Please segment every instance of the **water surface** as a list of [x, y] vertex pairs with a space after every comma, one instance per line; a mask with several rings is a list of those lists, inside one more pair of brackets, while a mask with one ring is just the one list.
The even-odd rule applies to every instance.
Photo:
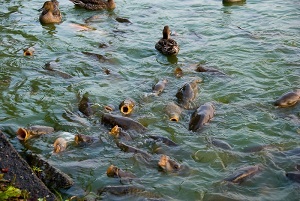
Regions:
[[[11, 1], [5, 0], [0, 3], [1, 29], [0, 48], [0, 96], [2, 103], [0, 107], [0, 125], [18, 151], [31, 151], [40, 155], [56, 167], [69, 174], [75, 180], [75, 187], [60, 192], [65, 199], [73, 195], [95, 197], [98, 189], [108, 185], [120, 185], [119, 180], [106, 177], [106, 169], [112, 164], [136, 174], [141, 180], [133, 185], [143, 186], [146, 190], [170, 200], [297, 200], [299, 196], [299, 185], [285, 178], [285, 172], [294, 170], [294, 166], [300, 163], [299, 155], [284, 156], [283, 152], [300, 147], [300, 109], [299, 104], [293, 107], [281, 109], [273, 107], [272, 102], [284, 93], [300, 87], [300, 31], [299, 22], [300, 2], [295, 0], [285, 2], [277, 0], [249, 1], [243, 5], [223, 6], [222, 2], [216, 0], [170, 1], [130, 1], [116, 0], [117, 8], [113, 11], [87, 11], [76, 7], [68, 0], [60, 1], [60, 9], [63, 15], [63, 22], [55, 25], [42, 26], [38, 20], [39, 14], [38, 10], [44, 2], [35, 0], [24, 1], [18, 0]], [[152, 134], [168, 137], [181, 146], [174, 148], [164, 147], [169, 156], [188, 166], [192, 171], [186, 176], [161, 173], [156, 166], [160, 155], [155, 153], [150, 164], [145, 163], [137, 156], [120, 151], [108, 133], [108, 127], [101, 125], [99, 115], [88, 118], [84, 124], [72, 121], [64, 116], [65, 111], [71, 111], [78, 114], [78, 98], [87, 92], [91, 101], [101, 110], [105, 104], [117, 105], [127, 97], [136, 100], [137, 106], [132, 117], [147, 127], [147, 132], [139, 135], [131, 144], [151, 153], [151, 148], [145, 135]], [[216, 109], [215, 118], [200, 132], [188, 132], [188, 121], [193, 110], [185, 110], [179, 122], [170, 122], [163, 110], [167, 103], [176, 100], [175, 94], [182, 85], [196, 77], [203, 78], [203, 83], [199, 84], [199, 92], [195, 102], [195, 107], [210, 101], [214, 102]], [[167, 58], [156, 51], [154, 45], [161, 37], [162, 28], [167, 25], [178, 34], [173, 37], [180, 45], [180, 51], [177, 58]], [[15, 136], [16, 129], [31, 125], [42, 125], [53, 126], [58, 132], [21, 143]], [[239, 167], [258, 164], [263, 168], [261, 172], [239, 185], [227, 184], [221, 181]], [[104, 142], [86, 147], [74, 146], [73, 139], [77, 132], [99, 138]], [[144, 95], [151, 92], [152, 85], [164, 78], [169, 80], [164, 92], [158, 97], [145, 98]], [[52, 144], [57, 137], [64, 137], [70, 141], [66, 152], [56, 155], [52, 154]], [[51, 61], [57, 61], [56, 69], [72, 75], [72, 79], [65, 79], [44, 69], [44, 64]], [[224, 72], [226, 76], [195, 72], [195, 63], [208, 67], [212, 67]], [[211, 146], [210, 138], [224, 140], [232, 146], [233, 150], [227, 151]], [[244, 148], [259, 145], [273, 145], [259, 152], [243, 153]], [[23, 57], [23, 48], [35, 47], [34, 57]], [[104, 55], [109, 60], [105, 61], [86, 55], [81, 52], [90, 52]], [[184, 76], [179, 78], [174, 77], [174, 71], [178, 66], [183, 70]], [[119, 198], [107, 196], [101, 199], [140, 199], [132, 195]], [[127, 18], [133, 23], [129, 24], [116, 22], [115, 17]], [[89, 30], [80, 30], [77, 25], [87, 25]], [[94, 15], [99, 17], [86, 23], [85, 20]], [[104, 69], [110, 69], [111, 75], [104, 74]], [[99, 45], [105, 43], [108, 47], [103, 48]]]

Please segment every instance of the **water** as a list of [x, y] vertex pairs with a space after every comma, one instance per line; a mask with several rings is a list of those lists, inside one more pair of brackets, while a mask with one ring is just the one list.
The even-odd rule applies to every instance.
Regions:
[[[63, 14], [63, 23], [51, 26], [43, 26], [38, 22], [39, 11], [44, 2], [35, 0], [27, 1], [11, 1], [5, 0], [0, 3], [1, 21], [0, 25], [1, 35], [0, 97], [2, 102], [0, 109], [1, 130], [5, 132], [14, 146], [21, 152], [28, 150], [41, 155], [52, 164], [70, 175], [75, 180], [75, 187], [60, 192], [64, 199], [73, 195], [95, 197], [98, 189], [108, 185], [119, 185], [119, 180], [106, 177], [106, 169], [113, 164], [125, 170], [134, 172], [140, 179], [140, 183], [134, 185], [143, 186], [146, 190], [169, 199], [182, 200], [299, 200], [299, 185], [285, 178], [285, 171], [292, 171], [295, 165], [300, 163], [299, 155], [284, 157], [281, 153], [299, 147], [300, 130], [299, 125], [300, 109], [299, 104], [290, 108], [278, 109], [271, 104], [279, 95], [300, 87], [300, 30], [299, 25], [300, 3], [295, 0], [284, 2], [276, 0], [259, 1], [255, 0], [239, 6], [224, 6], [218, 0], [208, 1], [126, 1], [116, 0], [117, 7], [113, 12], [89, 11], [76, 8], [68, 0], [60, 1], [60, 9]], [[138, 104], [132, 117], [145, 125], [148, 129], [146, 134], [154, 134], [167, 137], [181, 145], [177, 148], [165, 148], [169, 156], [190, 167], [190, 174], [183, 176], [166, 174], [158, 171], [156, 164], [160, 156], [154, 153], [151, 165], [147, 164], [132, 154], [121, 152], [108, 133], [108, 128], [100, 124], [98, 115], [86, 120], [84, 125], [64, 118], [65, 109], [77, 113], [78, 97], [88, 92], [90, 100], [99, 105], [99, 109], [110, 103], [117, 105], [127, 97], [133, 98]], [[198, 76], [205, 81], [199, 85], [199, 93], [195, 101], [196, 107], [208, 101], [214, 101], [216, 108], [215, 117], [203, 131], [196, 133], [188, 131], [188, 124], [191, 111], [185, 110], [179, 122], [169, 122], [163, 110], [167, 102], [176, 101], [175, 93], [184, 83]], [[165, 24], [179, 34], [172, 37], [180, 44], [180, 51], [176, 59], [169, 59], [156, 51], [154, 45], [161, 37], [161, 32]], [[58, 132], [21, 143], [15, 136], [16, 129], [34, 124], [53, 126]], [[263, 168], [261, 172], [240, 185], [225, 184], [221, 181], [239, 167], [258, 164]], [[81, 148], [74, 145], [73, 138], [77, 132], [103, 139], [103, 143]], [[165, 90], [159, 97], [144, 98], [144, 94], [149, 93], [153, 84], [164, 78], [170, 80]], [[70, 141], [66, 152], [56, 155], [52, 154], [52, 144], [57, 137], [65, 137]], [[72, 79], [65, 79], [44, 69], [44, 64], [50, 61], [57, 61], [56, 69], [72, 75]], [[198, 63], [221, 70], [226, 76], [195, 72], [193, 65]], [[211, 137], [223, 140], [233, 146], [233, 151], [226, 151], [213, 147], [208, 143]], [[131, 145], [136, 146], [146, 151], [151, 152], [145, 136], [141, 135]], [[243, 149], [255, 145], [274, 145], [257, 153], [242, 153]], [[77, 29], [73, 24], [85, 24], [85, 19], [97, 14], [99, 18], [87, 24], [91, 29], [85, 31]], [[105, 56], [110, 60], [102, 62], [81, 52], [83, 51], [97, 53]], [[23, 48], [35, 47], [34, 57], [23, 57]], [[176, 67], [181, 67], [185, 75], [181, 78], [176, 78], [173, 72]], [[128, 18], [133, 24], [125, 24], [115, 21], [116, 17]], [[121, 198], [111, 197], [103, 197], [103, 199], [134, 199], [134, 195]], [[106, 75], [102, 69], [110, 69], [112, 74]], [[100, 48], [99, 44], [108, 44], [108, 48]]]

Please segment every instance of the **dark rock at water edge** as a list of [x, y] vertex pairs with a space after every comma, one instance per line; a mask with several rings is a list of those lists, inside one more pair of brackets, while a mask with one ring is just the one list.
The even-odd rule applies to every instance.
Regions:
[[18, 153], [15, 149], [7, 139], [5, 135], [0, 131], [0, 168], [9, 170], [4, 174], [3, 179], [10, 181], [14, 181], [14, 186], [22, 190], [25, 190], [30, 193], [30, 200], [36, 200], [39, 198], [44, 198], [48, 201], [52, 201], [56, 200], [56, 197], [34, 173], [30, 167], [26, 162]]

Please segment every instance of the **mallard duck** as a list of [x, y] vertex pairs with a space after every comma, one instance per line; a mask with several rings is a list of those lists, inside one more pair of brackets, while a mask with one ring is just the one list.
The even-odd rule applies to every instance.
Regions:
[[163, 33], [163, 38], [158, 41], [155, 46], [156, 49], [162, 53], [166, 55], [177, 55], [179, 51], [179, 47], [176, 41], [170, 38], [170, 34], [171, 32], [169, 28], [169, 26], [165, 26], [162, 33]]
[[62, 18], [61, 14], [59, 10], [59, 2], [55, 0], [51, 0], [53, 1], [46, 1], [41, 9], [38, 10], [42, 12], [39, 18], [40, 22], [44, 24], [54, 23], [58, 23], [61, 22]]
[[77, 5], [88, 10], [101, 10], [105, 9], [112, 10], [116, 7], [114, 0], [106, 0], [108, 1], [102, 0], [69, 0], [72, 2], [76, 5]]

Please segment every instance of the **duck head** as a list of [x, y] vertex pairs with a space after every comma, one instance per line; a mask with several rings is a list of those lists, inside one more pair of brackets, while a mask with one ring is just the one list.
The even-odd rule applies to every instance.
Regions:
[[166, 27], [165, 25], [162, 33], [163, 33], [163, 39], [169, 39], [171, 31], [170, 32], [169, 26], [166, 25]]
[[42, 14], [44, 14], [48, 12], [49, 11], [53, 11], [55, 8], [55, 3], [51, 1], [46, 1], [43, 5], [43, 7], [37, 11], [42, 11]]

